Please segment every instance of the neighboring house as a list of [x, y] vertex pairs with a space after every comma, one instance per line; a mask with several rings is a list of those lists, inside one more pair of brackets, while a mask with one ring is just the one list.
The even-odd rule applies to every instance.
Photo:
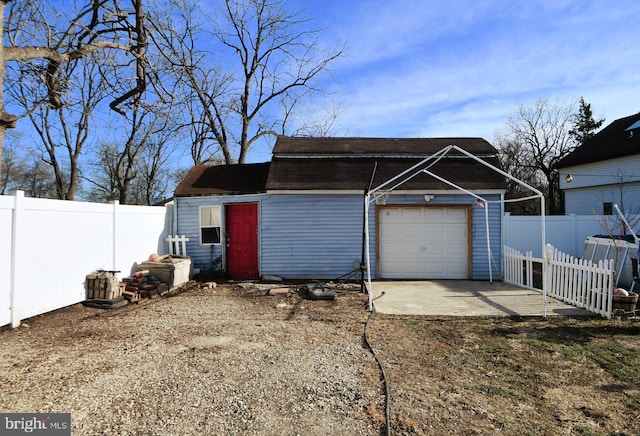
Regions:
[[560, 188], [564, 191], [565, 213], [580, 215], [612, 215], [614, 203], [626, 214], [640, 214], [640, 113], [631, 116], [615, 120], [594, 136], [558, 162], [556, 166], [560, 174]]
[[[454, 144], [495, 166], [499, 165], [496, 150], [485, 140], [478, 138], [453, 138], [417, 139], [278, 137], [270, 163], [193, 167], [175, 191], [176, 234], [190, 237], [187, 249], [195, 267], [206, 270], [220, 265], [230, 278], [245, 279], [268, 275], [278, 275], [286, 279], [333, 279], [356, 274], [363, 257], [364, 193], [369, 186], [375, 187], [449, 145]], [[502, 201], [506, 186], [505, 178], [490, 168], [460, 153], [451, 153], [428, 169], [461, 187], [496, 203], [489, 203], [488, 214], [493, 259], [488, 261], [484, 209], [474, 204], [474, 197], [423, 173], [406, 182], [369, 209], [369, 224], [372, 277], [388, 279], [488, 279], [491, 265], [493, 278], [501, 275]]]

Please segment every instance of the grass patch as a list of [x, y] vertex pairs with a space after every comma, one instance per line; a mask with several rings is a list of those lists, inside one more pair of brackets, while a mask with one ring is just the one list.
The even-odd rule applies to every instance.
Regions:
[[[483, 434], [501, 433], [512, 435], [560, 434], [583, 435], [640, 434], [640, 324], [595, 318], [585, 319], [553, 318], [545, 319], [465, 318], [389, 317], [389, 323], [380, 329], [380, 343], [388, 362], [393, 364], [391, 375], [395, 389], [410, 388], [423, 404], [431, 405], [422, 413], [419, 408], [412, 409], [412, 418], [416, 423], [451, 422], [461, 426], [465, 424]], [[446, 434], [446, 427], [424, 427], [419, 425], [414, 429], [417, 434]], [[421, 384], [429, 387], [420, 391]]]

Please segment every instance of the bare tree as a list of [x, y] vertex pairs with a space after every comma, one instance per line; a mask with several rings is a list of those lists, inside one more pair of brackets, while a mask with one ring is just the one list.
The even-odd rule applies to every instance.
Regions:
[[171, 175], [168, 164], [172, 154], [175, 150], [167, 145], [170, 145], [171, 136], [165, 133], [169, 130], [159, 130], [144, 150], [139, 163], [139, 178], [141, 181], [141, 189], [140, 190], [143, 194], [143, 200], [141, 204], [153, 205], [155, 200], [160, 199], [164, 199], [167, 195]]
[[[14, 128], [19, 118], [27, 115], [43, 105], [54, 111], [62, 109], [66, 103], [64, 98], [70, 91], [65, 74], [69, 65], [98, 51], [115, 50], [127, 52], [133, 56], [137, 79], [134, 86], [121, 95], [115, 97], [109, 106], [120, 113], [122, 104], [145, 89], [145, 75], [140, 73], [145, 67], [144, 56], [146, 45], [146, 38], [142, 0], [132, 0], [128, 10], [121, 7], [118, 0], [88, 0], [87, 5], [67, 15], [60, 6], [46, 1], [34, 2], [15, 2], [11, 0], [0, 0], [0, 12], [3, 40], [9, 44], [0, 46], [0, 155], [6, 129]], [[8, 113], [5, 107], [4, 97], [1, 93], [5, 85], [17, 85], [13, 80], [5, 81], [6, 65], [14, 62], [18, 63], [18, 71], [23, 72], [22, 65], [28, 64], [32, 67], [38, 64], [40, 74], [32, 76], [34, 83], [23, 83], [19, 86], [42, 86], [47, 91], [30, 100], [29, 106], [20, 105], [22, 113], [18, 115]], [[66, 195], [72, 198], [74, 193], [72, 188]], [[69, 184], [73, 187], [74, 181], [70, 179]]]
[[[64, 67], [59, 69], [60, 74], [56, 80], [65, 81], [65, 88], [73, 89], [73, 92], [66, 92], [56, 96], [57, 102], [56, 107], [50, 104], [40, 104], [26, 114], [39, 138], [43, 149], [43, 161], [50, 166], [55, 178], [56, 198], [66, 200], [74, 200], [80, 179], [80, 170], [79, 159], [88, 140], [91, 129], [91, 115], [98, 104], [106, 97], [105, 88], [97, 71], [97, 63], [89, 55], [84, 58], [69, 62]], [[35, 100], [43, 100], [48, 98], [47, 91], [34, 86], [41, 71], [39, 64], [23, 63], [14, 75], [15, 84], [8, 89], [14, 100], [24, 108], [29, 108]]]
[[138, 158], [141, 152], [146, 146], [148, 140], [154, 129], [152, 121], [150, 126], [144, 124], [149, 112], [140, 112], [138, 106], [132, 113], [131, 123], [128, 127], [128, 132], [124, 143], [103, 143], [100, 150], [100, 160], [94, 164], [98, 169], [94, 174], [101, 173], [101, 177], [93, 177], [88, 181], [96, 187], [96, 192], [101, 193], [105, 200], [117, 200], [122, 204], [128, 204], [132, 202], [129, 197], [131, 184], [137, 178]]
[[508, 119], [506, 131], [501, 134], [504, 142], [509, 148], [501, 152], [507, 155], [514, 167], [542, 178], [546, 194], [547, 213], [556, 214], [561, 212], [561, 203], [559, 187], [558, 172], [554, 168], [556, 163], [565, 156], [574, 150], [577, 144], [569, 132], [572, 126], [575, 103], [569, 104], [558, 102], [552, 102], [547, 98], [542, 98], [529, 106], [523, 105]]
[[15, 189], [19, 189], [20, 187], [19, 180], [25, 172], [27, 166], [26, 159], [18, 154], [18, 137], [15, 135], [7, 135], [5, 148], [1, 158], [0, 185], [0, 195], [4, 195]]
[[[537, 189], [543, 191], [547, 190], [544, 178], [540, 176], [540, 172], [532, 171], [529, 167], [522, 165], [522, 162], [526, 162], [532, 159], [529, 151], [516, 142], [511, 138], [502, 134], [497, 134], [494, 140], [494, 145], [498, 148], [501, 165], [503, 170], [520, 180]], [[508, 179], [507, 184], [505, 211], [515, 215], [536, 215], [540, 214], [540, 201], [536, 199], [532, 200], [527, 200], [516, 201], [514, 200], [530, 196], [532, 192], [521, 185]]]
[[[316, 81], [332, 62], [342, 54], [341, 48], [322, 54], [318, 40], [319, 30], [307, 30], [308, 20], [299, 13], [289, 12], [283, 0], [225, 0], [220, 16], [196, 19], [196, 13], [203, 13], [187, 0], [172, 0], [174, 11], [180, 11], [155, 20], [157, 25], [155, 41], [184, 87], [184, 100], [188, 106], [186, 126], [191, 126], [193, 139], [198, 148], [192, 154], [195, 164], [203, 161], [206, 144], [216, 144], [210, 150], [220, 151], [227, 163], [245, 161], [248, 152], [255, 142], [269, 135], [276, 135], [286, 131], [290, 113], [308, 93], [317, 92]], [[215, 54], [201, 49], [199, 44], [208, 35], [219, 43]], [[204, 24], [212, 26], [209, 34]]]
[[153, 112], [151, 106], [144, 109], [138, 107], [132, 111], [132, 123], [129, 127], [129, 132], [125, 141], [121, 143], [106, 142], [101, 145], [98, 159], [93, 162], [93, 170], [87, 180], [93, 187], [90, 191], [90, 198], [95, 201], [106, 201], [117, 200], [122, 204], [143, 204], [150, 205], [156, 197], [165, 195], [168, 185], [168, 169], [166, 165], [173, 149], [170, 145], [173, 138], [172, 130], [168, 125], [168, 117]]
[[88, 200], [96, 202], [109, 202], [118, 199], [118, 181], [119, 177], [117, 173], [116, 163], [120, 153], [117, 144], [107, 142], [103, 142], [100, 146], [96, 159], [91, 164], [93, 170], [89, 171], [90, 176], [88, 179], [90, 186], [88, 194]]
[[21, 137], [10, 131], [5, 139], [5, 145], [4, 152], [2, 156], [2, 170], [0, 182], [0, 194], [3, 195], [17, 189], [24, 191], [27, 196], [39, 198], [56, 198], [55, 179], [49, 166], [40, 158], [40, 154], [31, 150], [29, 146], [21, 142]]
[[20, 188], [24, 191], [27, 196], [38, 198], [57, 198], [56, 185], [56, 180], [54, 175], [52, 174], [51, 169], [44, 161], [36, 157], [34, 157], [26, 168], [20, 180]]

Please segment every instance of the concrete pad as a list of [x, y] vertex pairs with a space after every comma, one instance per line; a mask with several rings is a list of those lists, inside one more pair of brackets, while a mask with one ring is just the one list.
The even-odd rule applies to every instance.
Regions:
[[[374, 308], [378, 313], [405, 315], [477, 316], [543, 316], [543, 295], [539, 292], [520, 288], [501, 282], [453, 280], [435, 280], [431, 281], [380, 281], [372, 282], [372, 292]], [[586, 316], [593, 315], [591, 312], [568, 305], [551, 298], [547, 298], [546, 311], [548, 316]]]

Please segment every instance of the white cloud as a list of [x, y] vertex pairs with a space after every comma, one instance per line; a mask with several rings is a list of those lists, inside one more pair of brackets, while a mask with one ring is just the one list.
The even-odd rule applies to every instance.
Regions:
[[364, 136], [490, 136], [504, 126], [504, 119], [519, 105], [544, 96], [573, 102], [583, 95], [596, 114], [602, 113], [608, 120], [640, 111], [640, 105], [633, 107], [638, 95], [633, 93], [640, 77], [640, 48], [637, 22], [640, 18], [640, 2], [615, 3], [571, 1], [525, 2], [419, 2], [405, 2], [359, 2], [351, 21], [343, 20], [340, 30], [349, 36], [351, 50], [338, 66], [335, 74], [339, 81], [338, 94], [343, 96], [345, 111], [342, 122]]

